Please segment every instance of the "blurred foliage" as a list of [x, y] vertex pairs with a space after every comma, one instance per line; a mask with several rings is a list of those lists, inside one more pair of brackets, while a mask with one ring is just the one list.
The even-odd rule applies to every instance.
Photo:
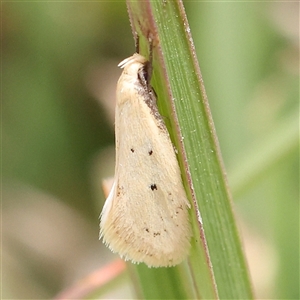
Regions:
[[[112, 127], [108, 126], [104, 111], [91, 96], [85, 85], [87, 66], [97, 60], [104, 61], [109, 58], [122, 57], [123, 51], [120, 51], [126, 42], [119, 43], [123, 35], [127, 37], [127, 45], [131, 39], [125, 4], [92, 3], [44, 2], [36, 3], [19, 2], [3, 4], [4, 31], [2, 43], [3, 55], [2, 78], [3, 92], [3, 170], [4, 176], [22, 181], [49, 191], [82, 210], [91, 213], [92, 203], [88, 204], [91, 200], [87, 165], [91, 157], [98, 149], [114, 142]], [[119, 16], [122, 16], [124, 25], [120, 29], [118, 23], [122, 21]], [[109, 34], [107, 28], [111, 30]]]
[[[93, 186], [92, 167], [98, 154], [114, 142], [113, 127], [106, 110], [102, 92], [107, 84], [116, 84], [117, 77], [110, 77], [108, 68], [100, 69], [105, 80], [99, 81], [100, 94], [97, 100], [89, 87], [92, 75], [91, 68], [101, 67], [112, 60], [117, 71], [116, 64], [135, 50], [127, 14], [125, 2], [84, 2], [2, 2], [2, 128], [3, 224], [4, 278], [3, 297], [8, 298], [45, 298], [50, 297], [82, 275], [101, 264], [101, 258], [106, 260], [106, 249], [100, 242], [96, 252], [92, 253], [91, 266], [87, 268], [83, 257], [88, 256], [89, 241], [97, 239], [98, 219], [102, 204]], [[299, 3], [191, 2], [186, 0], [185, 5], [225, 163], [229, 176], [247, 160], [247, 153], [260, 155], [260, 145], [289, 119], [298, 118], [299, 84], [299, 28]], [[271, 276], [259, 280], [268, 284], [260, 290], [253, 274], [257, 294], [266, 297], [299, 299], [299, 188], [299, 154], [297, 145], [289, 151], [283, 160], [275, 161], [259, 182], [235, 198], [237, 211], [243, 223], [272, 250], [265, 255], [273, 258], [261, 273]], [[57, 243], [49, 255], [34, 252], [41, 241], [39, 235], [26, 231], [28, 219], [21, 223], [22, 215], [35, 220], [34, 226], [49, 244], [60, 229], [81, 228], [88, 224], [85, 231], [68, 231], [65, 235], [60, 231], [61, 249]], [[67, 222], [67, 218], [52, 220], [49, 196], [46, 202], [41, 201], [41, 194], [53, 196], [64, 208], [68, 207], [76, 217]], [[69, 269], [63, 268], [64, 261], [55, 260], [56, 254], [65, 250], [70, 258]], [[42, 231], [47, 216], [57, 226], [55, 232]], [[7, 192], [15, 189], [16, 182], [39, 192]], [[100, 160], [98, 168], [113, 175], [113, 169]], [[45, 215], [34, 215], [37, 204], [43, 204]], [[17, 240], [20, 235], [28, 243], [24, 251], [24, 240]], [[82, 268], [82, 273], [74, 275], [74, 270]], [[63, 208], [54, 205], [54, 213]], [[81, 253], [78, 249], [83, 244], [86, 248]], [[67, 247], [72, 238], [73, 248]], [[15, 206], [19, 209], [20, 215], [16, 214]], [[24, 267], [20, 272], [18, 263]], [[38, 260], [44, 256], [49, 260]], [[58, 264], [53, 267], [53, 260]], [[77, 264], [81, 258], [82, 265]]]

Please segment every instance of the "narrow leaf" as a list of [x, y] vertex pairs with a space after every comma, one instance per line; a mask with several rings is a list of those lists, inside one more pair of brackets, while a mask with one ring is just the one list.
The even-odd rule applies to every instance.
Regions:
[[[151, 83], [158, 96], [158, 103], [161, 114], [166, 117], [166, 123], [171, 135], [173, 142], [179, 153], [178, 157], [184, 182], [187, 188], [188, 194], [194, 205], [191, 218], [194, 230], [194, 235], [189, 265], [188, 288], [178, 279], [183, 278], [182, 264], [175, 268], [153, 270], [139, 265], [136, 269], [140, 277], [140, 287], [145, 297], [166, 298], [178, 297], [189, 298], [193, 295], [198, 298], [249, 299], [253, 298], [247, 270], [232, 210], [230, 193], [228, 189], [220, 151], [202, 79], [198, 65], [187, 20], [182, 3], [178, 1], [127, 1], [128, 9], [134, 34], [139, 36], [141, 44], [141, 54], [147, 57], [149, 48], [148, 37], [152, 37], [154, 41], [153, 77]], [[162, 291], [160, 284], [164, 281], [168, 281], [168, 291]], [[156, 285], [155, 295], [151, 293]], [[193, 291], [191, 296], [187, 291]]]

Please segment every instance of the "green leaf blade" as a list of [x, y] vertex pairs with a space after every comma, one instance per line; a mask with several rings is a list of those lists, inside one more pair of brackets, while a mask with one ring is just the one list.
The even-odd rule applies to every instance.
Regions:
[[[154, 48], [153, 74], [152, 84], [158, 96], [159, 108], [163, 116], [170, 116], [165, 120], [172, 139], [179, 152], [179, 162], [182, 169], [184, 182], [189, 192], [189, 198], [194, 200], [194, 207], [192, 215], [192, 220], [194, 232], [190, 262], [190, 273], [193, 280], [196, 296], [208, 299], [252, 299], [253, 297], [247, 269], [232, 209], [230, 192], [228, 188], [218, 143], [202, 79], [196, 58], [188, 25], [182, 3], [178, 1], [147, 1], [135, 2], [127, 1], [133, 31], [143, 38], [141, 50], [146, 57], [147, 49], [147, 38], [151, 35], [158, 46]], [[198, 206], [201, 213], [201, 219], [198, 211]]]

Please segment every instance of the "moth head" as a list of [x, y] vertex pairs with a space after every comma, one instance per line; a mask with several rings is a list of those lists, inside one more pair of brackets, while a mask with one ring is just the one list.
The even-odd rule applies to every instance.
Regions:
[[119, 63], [119, 67], [124, 69], [124, 71], [123, 73], [128, 75], [136, 77], [136, 76], [141, 69], [145, 69], [144, 68], [147, 63], [147, 59], [141, 55], [137, 53], [134, 54], [134, 55], [126, 59]]

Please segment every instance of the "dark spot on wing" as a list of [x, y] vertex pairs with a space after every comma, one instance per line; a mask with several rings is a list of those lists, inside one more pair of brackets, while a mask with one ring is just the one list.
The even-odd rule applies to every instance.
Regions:
[[156, 184], [151, 184], [150, 187], [152, 191], [157, 190], [157, 188]]
[[124, 194], [124, 187], [119, 185], [118, 184], [116, 193], [117, 197], [118, 197], [123, 194]]

